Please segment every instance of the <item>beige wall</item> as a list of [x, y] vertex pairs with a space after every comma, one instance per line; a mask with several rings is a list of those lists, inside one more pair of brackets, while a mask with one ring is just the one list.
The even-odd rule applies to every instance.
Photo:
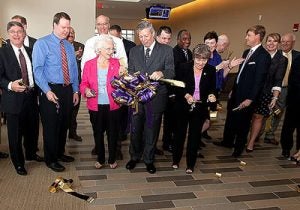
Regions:
[[[300, 1], [296, 0], [214, 0], [200, 0], [189, 4], [188, 6], [172, 10], [170, 20], [166, 21], [155, 21], [153, 22], [157, 29], [161, 25], [169, 25], [172, 27], [174, 34], [172, 44], [173, 47], [176, 43], [176, 36], [178, 31], [184, 28], [190, 31], [192, 35], [192, 47], [199, 43], [202, 43], [204, 35], [209, 31], [214, 30], [219, 34], [225, 33], [228, 34], [231, 40], [230, 50], [234, 51], [233, 56], [240, 56], [245, 47], [244, 42], [245, 32], [250, 25], [260, 24], [265, 26], [268, 33], [275, 32], [284, 33], [292, 31], [293, 24], [300, 22], [299, 10], [300, 6]], [[294, 33], [299, 39], [294, 48], [300, 50], [300, 39], [299, 32]], [[259, 15], [262, 15], [262, 19], [259, 21]]]
[[95, 0], [52, 0], [48, 1], [44, 0], [0, 0], [1, 5], [0, 8], [0, 36], [6, 37], [6, 25], [12, 16], [18, 14], [23, 16], [27, 18], [28, 26], [28, 34], [36, 38], [38, 38], [48, 34], [52, 32], [52, 20], [55, 13], [62, 11], [66, 12], [70, 15], [72, 20], [71, 24], [74, 28], [76, 32], [76, 40], [84, 43], [86, 40], [94, 34], [95, 18]]

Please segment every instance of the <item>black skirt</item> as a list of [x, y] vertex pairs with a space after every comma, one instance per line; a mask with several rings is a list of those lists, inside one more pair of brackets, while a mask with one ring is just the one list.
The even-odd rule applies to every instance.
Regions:
[[269, 105], [272, 99], [273, 95], [272, 93], [266, 93], [262, 95], [259, 99], [254, 111], [254, 113], [262, 115], [266, 117], [270, 116], [271, 110], [270, 112]]

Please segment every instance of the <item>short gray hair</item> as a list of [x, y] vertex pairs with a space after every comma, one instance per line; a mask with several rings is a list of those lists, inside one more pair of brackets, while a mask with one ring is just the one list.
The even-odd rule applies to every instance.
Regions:
[[208, 59], [210, 58], [211, 54], [211, 52], [209, 46], [205, 44], [198, 44], [198, 46], [197, 44], [193, 50], [193, 58]]
[[153, 25], [148, 21], [144, 21], [146, 20], [142, 21], [138, 24], [136, 29], [137, 33], [138, 33], [144, 29], [148, 28], [149, 30], [150, 28], [151, 34], [152, 32], [155, 36], [155, 31]]
[[109, 42], [112, 42], [115, 47], [115, 44], [112, 37], [110, 35], [106, 34], [102, 34], [100, 35], [99, 35], [95, 41], [94, 46], [94, 50], [97, 55], [99, 53], [101, 48], [104, 48], [104, 45]]

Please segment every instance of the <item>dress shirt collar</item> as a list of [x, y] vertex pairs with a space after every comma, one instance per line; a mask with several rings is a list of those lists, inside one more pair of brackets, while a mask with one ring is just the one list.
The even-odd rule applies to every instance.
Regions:
[[52, 39], [58, 44], [59, 44], [61, 40], [63, 40], [64, 43], [65, 39], [60, 39], [61, 38], [57, 37], [52, 31], [51, 35]]
[[27, 55], [27, 52], [26, 52], [24, 47], [23, 44], [21, 48], [20, 48], [17, 47], [11, 43], [12, 49], [13, 47], [14, 52], [18, 59], [19, 51], [19, 49], [21, 49], [22, 53], [25, 54], [26, 53]]
[[146, 55], [146, 49], [149, 48], [150, 48], [150, 53], [149, 51], [150, 56], [155, 45], [156, 41], [155, 41], [149, 46], [151, 47], [145, 47], [144, 45], [144, 51]]
[[261, 46], [261, 43], [251, 48], [250, 51], [251, 49], [253, 54], [257, 48]]
[[271, 56], [271, 58], [273, 58], [277, 52], [279, 50], [274, 51], [276, 52], [270, 54]]

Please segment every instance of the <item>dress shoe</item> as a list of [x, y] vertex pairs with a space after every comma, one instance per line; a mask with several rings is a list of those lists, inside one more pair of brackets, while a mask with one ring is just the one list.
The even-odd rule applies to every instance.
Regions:
[[242, 152], [236, 151], [235, 151], [232, 153], [232, 157], [237, 158], [241, 156]]
[[255, 150], [246, 148], [246, 152], [249, 153], [253, 152]]
[[155, 148], [155, 154], [160, 156], [164, 155], [164, 152], [161, 150], [157, 148]]
[[32, 156], [26, 158], [27, 161], [32, 161], [43, 162], [44, 160], [44, 158], [36, 154]]
[[212, 137], [208, 135], [207, 131], [204, 131], [201, 135], [202, 137], [208, 140], [211, 140], [212, 138]]
[[58, 160], [62, 162], [73, 162], [75, 159], [71, 156], [63, 155], [59, 157]]
[[228, 148], [233, 148], [233, 145], [231, 145], [227, 144], [222, 141], [220, 142], [213, 142], [214, 145]]
[[282, 150], [282, 156], [286, 158], [289, 158], [290, 156], [290, 150]]
[[130, 160], [126, 165], [126, 169], [131, 170], [135, 168], [138, 161], [132, 160]]
[[0, 153], [0, 159], [8, 158], [9, 156], [7, 153], [1, 152]]
[[69, 139], [72, 139], [76, 141], [82, 142], [82, 137], [77, 135], [76, 133], [75, 135], [73, 135], [69, 136]]
[[199, 147], [206, 147], [206, 144], [202, 141], [199, 142]]
[[91, 152], [92, 155], [97, 155], [97, 152], [95, 147], [94, 147]]
[[172, 145], [163, 145], [163, 150], [167, 151], [171, 153], [173, 152], [173, 150]]
[[16, 172], [20, 175], [24, 175], [22, 176], [27, 175], [27, 171], [26, 170], [23, 166], [19, 166], [16, 168]]
[[154, 163], [149, 163], [151, 164], [146, 164], [146, 168], [147, 170], [150, 174], [154, 174], [156, 171], [156, 169], [154, 165], [152, 164]]
[[59, 163], [58, 162], [54, 162], [54, 163], [47, 164], [47, 168], [48, 167], [54, 171], [57, 172], [61, 172], [65, 170], [65, 167]]
[[204, 158], [204, 157], [199, 151], [197, 154], [198, 159], [199, 158]]

